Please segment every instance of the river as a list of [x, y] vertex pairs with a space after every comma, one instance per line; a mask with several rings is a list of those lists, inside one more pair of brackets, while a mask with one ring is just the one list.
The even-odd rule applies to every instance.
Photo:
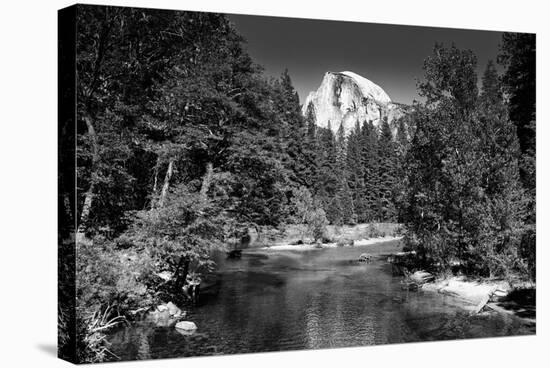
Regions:
[[[315, 349], [440, 340], [534, 334], [535, 326], [525, 324], [511, 316], [488, 312], [471, 317], [458, 299], [433, 292], [402, 290], [399, 277], [394, 277], [384, 255], [401, 250], [400, 240], [367, 246], [308, 250], [247, 250], [241, 260], [217, 259], [220, 282], [218, 293], [202, 295], [200, 305], [189, 310], [186, 320], [195, 322], [199, 329], [192, 335], [182, 335], [174, 328], [158, 328], [142, 323], [118, 329], [109, 336], [112, 351], [123, 360], [228, 354], [306, 349]], [[373, 262], [364, 265], [355, 261], [362, 252], [368, 252], [377, 256]]]

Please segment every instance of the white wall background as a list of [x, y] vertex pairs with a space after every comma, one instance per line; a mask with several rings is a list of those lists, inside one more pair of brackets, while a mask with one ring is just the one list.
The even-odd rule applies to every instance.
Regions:
[[[56, 195], [57, 44], [57, 9], [73, 4], [68, 0], [4, 2], [0, 17], [0, 74], [1, 97], [0, 120], [0, 255], [1, 262], [0, 367], [61, 367], [70, 365], [55, 358], [56, 330]], [[281, 353], [271, 353], [205, 358], [194, 358], [121, 363], [120, 367], [180, 367], [184, 365], [207, 367], [341, 367], [345, 365], [419, 367], [502, 367], [541, 366], [548, 356], [550, 330], [548, 320], [548, 266], [548, 213], [549, 161], [547, 107], [542, 103], [548, 99], [548, 73], [550, 42], [549, 11], [541, 0], [498, 1], [462, 0], [458, 1], [394, 0], [385, 2], [341, 0], [331, 2], [288, 0], [261, 1], [257, 0], [156, 0], [101, 0], [93, 3], [285, 16], [497, 30], [537, 32], [538, 156], [538, 313], [537, 336], [399, 345]]]

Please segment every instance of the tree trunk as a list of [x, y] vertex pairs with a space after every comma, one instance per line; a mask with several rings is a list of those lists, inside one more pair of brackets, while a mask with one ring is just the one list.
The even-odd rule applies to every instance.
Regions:
[[158, 168], [155, 168], [154, 182], [153, 187], [153, 195], [156, 195], [157, 191], [158, 175]]
[[161, 208], [164, 204], [165, 200], [169, 187], [171, 178], [173, 174], [174, 164], [174, 160], [170, 159], [166, 173], [165, 177], [164, 182], [158, 204]]
[[211, 183], [213, 174], [213, 167], [212, 163], [208, 162], [206, 166], [206, 172], [203, 178], [203, 179], [200, 192], [200, 197], [203, 202], [206, 201], [207, 197], [207, 193]]
[[157, 162], [154, 169], [154, 179], [152, 192], [150, 205], [151, 209], [155, 207], [155, 203], [158, 189], [158, 179], [159, 163], [160, 159], [158, 158], [157, 158]]
[[91, 117], [85, 115], [83, 118], [87, 126], [88, 134], [90, 137], [92, 145], [92, 158], [91, 167], [90, 184], [88, 189], [85, 194], [85, 198], [83, 204], [78, 227], [77, 232], [77, 239], [82, 239], [84, 236], [85, 227], [88, 220], [93, 201], [94, 181], [95, 172], [97, 165], [99, 157], [99, 152], [97, 135], [94, 128]]
[[189, 272], [190, 261], [186, 258], [182, 257], [179, 262], [175, 272], [174, 275], [175, 278], [174, 291], [177, 295], [181, 292], [181, 288], [185, 285], [186, 281], [187, 275]]

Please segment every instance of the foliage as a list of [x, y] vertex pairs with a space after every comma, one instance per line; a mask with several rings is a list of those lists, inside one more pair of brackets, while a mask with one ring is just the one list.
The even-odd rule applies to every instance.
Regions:
[[326, 239], [326, 228], [328, 223], [325, 212], [322, 208], [316, 208], [311, 215], [309, 224], [308, 225], [313, 235], [314, 240], [317, 241], [321, 239]]
[[417, 128], [405, 165], [408, 187], [404, 203], [409, 245], [417, 249], [426, 262], [444, 269], [457, 259], [465, 266], [465, 271], [482, 275], [493, 276], [525, 271], [518, 250], [524, 226], [525, 202], [523, 192], [519, 184], [518, 149], [517, 139], [495, 82], [493, 66], [489, 65], [483, 81], [483, 90], [479, 98], [476, 83], [475, 58], [471, 52], [457, 49], [454, 45], [447, 49], [437, 44], [433, 55], [425, 61], [426, 80], [419, 85], [421, 95], [426, 96], [426, 103], [415, 106], [414, 118]]
[[164, 205], [147, 210], [137, 212], [130, 228], [121, 238], [124, 242], [132, 244], [134, 249], [150, 256], [149, 264], [152, 268], [153, 273], [168, 272], [173, 276], [175, 292], [179, 291], [190, 271], [195, 272], [208, 271], [214, 265], [209, 256], [215, 249], [224, 249], [223, 240], [229, 235], [230, 223], [227, 219], [226, 213], [221, 206], [228, 199], [225, 191], [226, 175], [215, 175], [207, 171], [200, 188], [194, 188], [190, 185], [180, 184], [172, 189]]
[[[314, 104], [307, 105], [304, 117], [288, 70], [276, 79], [267, 79], [247, 53], [242, 38], [223, 14], [180, 12], [145, 9], [79, 6], [77, 53], [78, 90], [77, 143], [77, 222], [85, 231], [85, 241], [78, 241], [76, 259], [76, 289], [78, 342], [84, 362], [106, 359], [102, 326], [133, 309], [149, 306], [158, 300], [178, 293], [189, 272], [209, 272], [214, 265], [210, 255], [251, 225], [277, 229], [290, 221], [304, 225], [315, 240], [327, 240], [327, 225], [404, 220], [408, 246], [415, 248], [426, 263], [444, 269], [459, 259], [467, 272], [488, 276], [535, 272], [535, 125], [534, 72], [535, 36], [505, 33], [498, 61], [507, 68], [501, 79], [493, 63], [489, 63], [478, 92], [475, 57], [471, 51], [438, 45], [424, 63], [425, 79], [418, 86], [424, 102], [416, 104], [410, 113], [390, 123], [385, 115], [377, 122], [358, 122], [346, 136], [342, 122], [328, 122], [327, 129], [316, 126]], [[60, 318], [60, 328], [70, 329], [75, 318]], [[161, 271], [173, 275], [169, 283], [158, 276]], [[70, 284], [60, 290], [64, 299], [70, 295]], [[381, 235], [375, 226], [369, 229], [369, 236]], [[341, 124], [335, 136], [330, 124]], [[60, 343], [74, 344], [69, 336]]]
[[133, 249], [120, 249], [112, 242], [97, 236], [93, 242], [79, 242], [77, 250], [77, 308], [83, 309], [102, 309], [112, 304], [114, 310], [123, 312], [132, 309], [148, 306], [152, 303], [153, 296], [147, 288], [152, 273], [151, 266], [152, 262], [149, 254], [145, 252], [139, 252]]
[[99, 309], [91, 313], [79, 316], [78, 322], [77, 341], [78, 346], [77, 351], [77, 363], [96, 363], [114, 359], [119, 357], [108, 349], [109, 344], [106, 339], [108, 330], [125, 321], [124, 317], [120, 316], [110, 318], [111, 307], [109, 305], [104, 311]]
[[521, 153], [519, 165], [521, 182], [525, 190], [528, 203], [528, 208], [526, 221], [529, 228], [524, 235], [522, 241], [522, 253], [527, 261], [531, 276], [534, 280], [536, 273], [535, 250], [536, 228], [536, 38], [535, 34], [517, 33], [505, 33], [503, 37], [498, 62], [506, 68], [504, 75], [502, 76], [503, 88], [508, 101], [507, 105], [510, 118], [516, 127]]
[[152, 290], [148, 289], [151, 276], [151, 261], [147, 254], [141, 253], [131, 249], [120, 250], [113, 242], [105, 240], [102, 236], [97, 236], [93, 242], [89, 241], [79, 242], [77, 249], [76, 273], [77, 277], [76, 290], [76, 360], [81, 363], [99, 362], [116, 358], [108, 349], [105, 333], [118, 322], [123, 321], [125, 313], [130, 310], [150, 306], [156, 298]]
[[[509, 110], [510, 118], [518, 129], [518, 136], [522, 154], [531, 156], [534, 160], [536, 147], [534, 126], [536, 98], [536, 34], [520, 33], [504, 33], [498, 58], [499, 63], [507, 69], [502, 77], [504, 89], [509, 100]], [[522, 172], [522, 180], [525, 186], [530, 189], [535, 186], [534, 167], [523, 165]]]
[[308, 234], [312, 236], [315, 242], [320, 239], [326, 234], [326, 227], [328, 224], [324, 210], [316, 205], [308, 189], [304, 187], [300, 187], [293, 190], [292, 203], [294, 210], [294, 215], [296, 223], [303, 225], [307, 228]]

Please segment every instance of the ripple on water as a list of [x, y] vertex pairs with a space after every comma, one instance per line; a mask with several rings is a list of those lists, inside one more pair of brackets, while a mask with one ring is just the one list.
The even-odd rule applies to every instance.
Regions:
[[[456, 299], [432, 293], [402, 291], [398, 279], [391, 277], [391, 269], [380, 256], [367, 265], [354, 262], [366, 247], [352, 247], [295, 252], [289, 251], [260, 254], [245, 254], [240, 261], [219, 259], [219, 276], [222, 282], [218, 294], [207, 297], [207, 302], [190, 310], [188, 318], [198, 325], [197, 333], [189, 336], [182, 335], [173, 328], [156, 328], [149, 325], [141, 324], [121, 328], [109, 336], [112, 351], [124, 359], [144, 359], [306, 349], [312, 349], [465, 338], [502, 336], [534, 333], [534, 326], [526, 326], [515, 319], [493, 314], [487, 315], [469, 316]], [[367, 249], [374, 254], [383, 254], [394, 250], [398, 245], [392, 243], [387, 250], [382, 246]]]

